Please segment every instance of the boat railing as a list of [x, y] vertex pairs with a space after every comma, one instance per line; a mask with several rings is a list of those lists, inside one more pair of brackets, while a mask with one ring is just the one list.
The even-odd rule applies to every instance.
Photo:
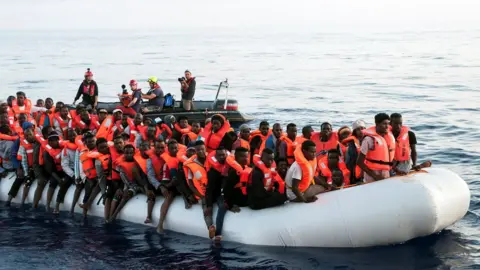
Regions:
[[226, 80], [220, 82], [218, 88], [216, 96], [214, 101], [212, 105], [213, 109], [214, 108], [217, 102], [220, 92], [222, 88], [226, 88], [225, 95], [224, 109], [226, 110], [227, 105], [228, 101], [228, 97], [229, 87], [228, 78], [224, 79]]

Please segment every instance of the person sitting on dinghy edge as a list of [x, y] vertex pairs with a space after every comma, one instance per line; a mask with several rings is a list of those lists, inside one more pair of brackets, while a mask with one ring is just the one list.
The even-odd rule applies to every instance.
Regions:
[[159, 86], [157, 77], [149, 77], [148, 81], [150, 88], [146, 94], [141, 95], [142, 99], [147, 99], [148, 101], [147, 106], [143, 107], [142, 111], [143, 113], [150, 112], [161, 112], [163, 109], [165, 99], [164, 97], [164, 93], [160, 86]]
[[316, 183], [320, 183], [319, 179], [315, 179], [315, 173], [317, 166], [317, 162], [315, 158], [316, 152], [316, 147], [314, 141], [308, 140], [301, 144], [301, 147], [297, 147], [294, 154], [295, 158], [295, 162], [291, 166], [287, 172], [285, 179], [285, 183], [287, 187], [287, 198], [292, 202], [303, 202], [308, 203], [316, 201], [317, 199], [316, 195], [326, 191], [326, 187]]
[[350, 177], [350, 184], [356, 184], [363, 183], [363, 173], [361, 169], [357, 164], [358, 154], [359, 156], [361, 144], [363, 140], [364, 136], [364, 131], [366, 128], [365, 122], [362, 120], [356, 120], [352, 125], [352, 135], [343, 140], [342, 143], [347, 145], [347, 149], [345, 157], [345, 162], [347, 169], [351, 172]]
[[365, 132], [365, 137], [362, 142], [360, 152], [357, 160], [357, 164], [364, 172], [364, 182], [370, 182], [382, 180], [390, 177], [390, 172], [395, 150], [395, 139], [389, 130], [390, 117], [385, 113], [380, 113], [375, 116], [375, 126], [368, 128]]
[[417, 167], [417, 153], [416, 148], [417, 140], [414, 132], [409, 129], [409, 127], [403, 125], [402, 115], [398, 113], [393, 113], [390, 117], [390, 121], [391, 131], [396, 140], [395, 149], [395, 154], [394, 159], [393, 170], [394, 174], [399, 175], [404, 175], [410, 172], [411, 169]]

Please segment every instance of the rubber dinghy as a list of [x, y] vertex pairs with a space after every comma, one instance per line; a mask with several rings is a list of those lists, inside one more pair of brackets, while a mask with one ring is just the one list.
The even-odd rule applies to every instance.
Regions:
[[[223, 233], [224, 240], [252, 245], [301, 247], [365, 247], [403, 243], [411, 239], [437, 233], [461, 219], [467, 212], [470, 202], [470, 191], [465, 181], [452, 171], [440, 168], [430, 168], [425, 171], [359, 186], [321, 194], [316, 202], [308, 204], [300, 203], [288, 203], [283, 206], [256, 211], [243, 207], [240, 213], [228, 212], [225, 218]], [[170, 208], [165, 225], [165, 229], [177, 232], [208, 238], [208, 233], [203, 217], [203, 213], [199, 204], [186, 211], [182, 198], [177, 198]], [[118, 217], [118, 219], [142, 224], [146, 216], [146, 195], [138, 195], [129, 201]], [[14, 180], [15, 175], [11, 174], [0, 181], [0, 200], [5, 201], [9, 190]], [[71, 206], [74, 190], [73, 185], [67, 193], [61, 210], [67, 211]], [[91, 216], [103, 217], [103, 205], [94, 204], [89, 212]], [[153, 222], [158, 223], [160, 209], [163, 199], [159, 197], [153, 211]], [[31, 204], [36, 186], [36, 180], [30, 191], [27, 201]], [[13, 202], [19, 203], [22, 196], [22, 188]], [[45, 204], [46, 188], [41, 203]], [[82, 209], [76, 206], [76, 212], [80, 213]]]

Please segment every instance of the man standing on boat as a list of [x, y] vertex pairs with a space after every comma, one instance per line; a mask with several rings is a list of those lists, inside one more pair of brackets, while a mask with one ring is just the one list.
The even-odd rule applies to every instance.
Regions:
[[91, 72], [89, 68], [88, 68], [86, 73], [84, 74], [85, 79], [81, 84], [79, 87], [77, 94], [74, 100], [73, 104], [74, 106], [78, 99], [82, 96], [82, 99], [81, 103], [82, 103], [88, 108], [89, 104], [94, 110], [97, 106], [98, 100], [98, 86], [96, 83], [93, 79], [93, 73]]
[[146, 99], [149, 101], [148, 102], [147, 106], [142, 109], [144, 113], [149, 112], [161, 112], [163, 108], [164, 102], [164, 95], [163, 91], [159, 85], [158, 86], [158, 81], [157, 77], [149, 77], [148, 81], [150, 88], [147, 94], [142, 94], [142, 99]]
[[179, 78], [178, 79], [181, 85], [182, 101], [182, 103], [184, 110], [189, 111], [193, 109], [193, 105], [192, 101], [195, 93], [196, 84], [195, 77], [192, 77], [191, 71], [187, 70], [186, 69], [185, 73], [185, 77]]

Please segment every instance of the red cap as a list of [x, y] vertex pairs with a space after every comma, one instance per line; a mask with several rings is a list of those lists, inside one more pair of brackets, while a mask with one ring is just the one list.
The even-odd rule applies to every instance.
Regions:
[[86, 74], [85, 72], [85, 77], [93, 76], [93, 74], [90, 70], [90, 68], [88, 68]]
[[137, 85], [137, 81], [132, 79], [132, 81], [131, 79], [129, 85], [132, 86], [133, 85]]

